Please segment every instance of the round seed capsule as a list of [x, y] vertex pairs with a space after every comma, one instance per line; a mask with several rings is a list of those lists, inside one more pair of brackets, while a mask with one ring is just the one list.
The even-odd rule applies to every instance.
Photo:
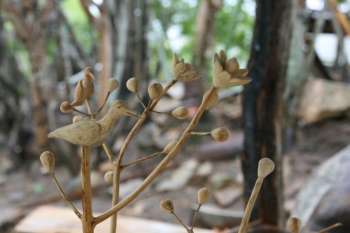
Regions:
[[150, 99], [155, 99], [160, 97], [163, 93], [163, 88], [161, 84], [159, 83], [155, 83], [151, 84], [148, 88], [148, 92]]
[[222, 142], [227, 140], [229, 137], [229, 133], [228, 129], [227, 129], [223, 127], [219, 127], [221, 128], [217, 128], [211, 131], [211, 135], [214, 140], [218, 142]]
[[61, 103], [60, 107], [60, 111], [63, 113], [68, 113], [73, 111], [73, 107], [71, 105], [68, 101], [65, 101]]
[[174, 210], [174, 206], [172, 201], [170, 200], [162, 200], [160, 204], [161, 208], [165, 211], [169, 213], [172, 213]]
[[267, 158], [263, 158], [259, 161], [258, 168], [258, 177], [264, 178], [274, 171], [275, 165], [273, 161], [271, 159]]
[[173, 116], [178, 119], [186, 119], [188, 117], [189, 113], [188, 109], [185, 107], [181, 106], [179, 107], [178, 107], [171, 112], [172, 116]]
[[127, 89], [132, 92], [135, 93], [138, 91], [138, 83], [137, 79], [133, 77], [133, 78], [128, 79], [126, 83]]
[[107, 171], [104, 175], [104, 179], [106, 183], [111, 184], [113, 183], [113, 171]]
[[202, 205], [203, 204], [207, 202], [208, 202], [209, 198], [209, 192], [207, 188], [205, 187], [204, 187], [200, 189], [197, 194], [197, 200], [198, 204]]
[[52, 174], [54, 173], [55, 167], [55, 156], [53, 152], [49, 151], [44, 151], [40, 156], [40, 160], [45, 173]]

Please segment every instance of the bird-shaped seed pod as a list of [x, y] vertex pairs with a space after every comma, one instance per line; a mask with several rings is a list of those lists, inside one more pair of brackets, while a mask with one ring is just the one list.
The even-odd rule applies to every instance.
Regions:
[[169, 213], [172, 213], [174, 210], [174, 206], [172, 201], [170, 200], [162, 200], [160, 204], [161, 208], [165, 211]]
[[108, 82], [108, 92], [112, 92], [118, 88], [119, 86], [119, 85], [118, 81], [114, 79], [110, 79]]
[[113, 171], [107, 171], [104, 176], [104, 179], [106, 183], [111, 184], [113, 183]]
[[205, 187], [201, 188], [197, 193], [197, 200], [198, 204], [202, 205], [203, 204], [207, 202], [208, 202], [209, 198], [209, 190]]
[[84, 94], [86, 99], [92, 98], [91, 97], [94, 93], [94, 77], [91, 71], [91, 68], [89, 67], [84, 69], [84, 80], [83, 78], [82, 82], [84, 89]]
[[50, 138], [57, 138], [62, 139], [69, 142], [73, 144], [84, 146], [96, 146], [101, 144], [106, 138], [117, 121], [123, 116], [139, 116], [128, 109], [122, 102], [117, 100], [113, 102], [108, 111], [103, 118], [99, 120], [91, 119], [83, 119], [79, 121], [63, 127], [59, 128], [52, 132], [47, 136]]
[[77, 85], [75, 89], [74, 96], [74, 98], [72, 102], [71, 101], [71, 106], [79, 106], [83, 104], [86, 99], [86, 96], [84, 92], [83, 80], [80, 80]]
[[128, 79], [126, 83], [127, 88], [130, 92], [137, 93], [138, 91], [139, 86], [138, 85], [138, 80], [134, 77], [129, 79]]
[[40, 156], [40, 160], [45, 173], [52, 174], [54, 173], [55, 167], [55, 156], [53, 152], [49, 151], [44, 151]]
[[182, 106], [175, 108], [171, 113], [172, 116], [178, 119], [184, 119], [188, 118], [189, 114], [189, 112], [187, 108]]
[[[209, 98], [207, 102], [206, 103], [205, 109], [207, 110], [211, 108], [216, 105], [219, 99], [218, 91], [216, 88], [212, 93], [210, 90], [206, 91], [203, 97], [203, 101], [207, 99], [208, 98]], [[207, 96], [211, 93], [210, 97]]]
[[227, 59], [227, 57], [224, 51], [220, 51], [220, 53], [214, 55], [213, 83], [216, 88], [226, 88], [234, 86], [243, 85], [247, 84], [251, 81], [248, 77], [247, 79], [248, 72], [249, 71], [245, 69], [241, 69], [236, 59], [236, 58]]
[[73, 111], [73, 107], [71, 105], [68, 101], [63, 101], [60, 106], [60, 111], [63, 113], [68, 113]]
[[210, 133], [212, 137], [215, 141], [220, 142], [226, 141], [229, 137], [230, 134], [228, 129], [223, 127], [219, 127], [221, 128], [217, 128], [211, 131]]
[[148, 88], [148, 92], [150, 99], [156, 99], [161, 97], [163, 93], [163, 88], [161, 84], [159, 83], [155, 83], [151, 84]]

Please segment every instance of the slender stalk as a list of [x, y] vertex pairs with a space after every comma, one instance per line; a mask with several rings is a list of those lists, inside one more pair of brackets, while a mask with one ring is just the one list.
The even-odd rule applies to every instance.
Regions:
[[146, 106], [144, 102], [143, 102], [141, 97], [140, 96], [138, 92], [137, 91], [136, 96], [139, 102], [145, 110]]
[[112, 162], [113, 158], [112, 153], [110, 149], [105, 142], [104, 144], [103, 142], [102, 147], [106, 154], [110, 162], [111, 160]]
[[82, 220], [83, 232], [84, 233], [93, 233], [94, 231], [94, 221], [92, 210], [92, 196], [90, 167], [91, 147], [87, 146], [83, 146], [82, 148], [81, 161], [81, 178], [83, 194], [82, 197], [82, 204], [83, 212], [81, 220]]
[[102, 111], [106, 104], [111, 93], [109, 92], [108, 92], [105, 98], [103, 103], [98, 109], [95, 114], [96, 116], [98, 114]]
[[190, 230], [193, 231], [194, 226], [196, 222], [197, 214], [198, 214], [200, 209], [202, 205], [200, 204], [199, 203], [195, 211], [194, 212], [192, 217]]
[[160, 153], [162, 152], [157, 152], [153, 153], [153, 154], [142, 157], [131, 162], [121, 165], [121, 169], [122, 169], [135, 165], [144, 161], [152, 159], [162, 154]]
[[329, 231], [339, 227], [343, 225], [340, 223], [336, 223], [334, 224], [329, 226], [319, 231], [318, 233], [325, 233]]
[[81, 218], [82, 214], [80, 212], [76, 207], [68, 198], [59, 182], [55, 174], [52, 174], [52, 178], [62, 198], [66, 203], [67, 205], [71, 207], [71, 208], [77, 216], [79, 218]]
[[92, 118], [94, 119], [95, 117], [92, 110], [91, 106], [88, 100], [85, 100], [85, 104], [89, 114], [91, 117]]
[[86, 116], [90, 116], [90, 115], [77, 109], [73, 107], [72, 110], [76, 112]]
[[210, 132], [191, 132], [192, 135], [201, 136], [211, 135], [210, 134]]
[[260, 177], [258, 177], [256, 181], [250, 197], [247, 203], [240, 227], [238, 233], [246, 233], [248, 229], [250, 217], [254, 206], [261, 188], [263, 183], [264, 178]]
[[[122, 145], [118, 155], [116, 163], [114, 167], [113, 183], [112, 206], [118, 205], [117, 204], [119, 200], [119, 195], [120, 177], [122, 161], [125, 154], [127, 148], [131, 141], [135, 136], [144, 123], [148, 116], [151, 111], [152, 111], [159, 101], [161, 97], [160, 97], [156, 99], [155, 99], [149, 103], [149, 105], [145, 108], [143, 112], [134, 125], [125, 139]], [[108, 216], [107, 218], [113, 215], [111, 219], [111, 226], [110, 233], [115, 233], [117, 228], [117, 212], [119, 211], [115, 211], [113, 214]], [[173, 80], [167, 84], [164, 89], [164, 93], [168, 93], [167, 92], [176, 82], [176, 80]], [[96, 222], [99, 223], [99, 222], [96, 218]]]
[[188, 226], [185, 224], [184, 223], [173, 210], [171, 213], [176, 219], [186, 230], [186, 231], [190, 233], [191, 232]]
[[[110, 209], [105, 212], [99, 216], [95, 220], [97, 224], [103, 221], [116, 213], [127, 205], [135, 200], [140, 194], [144, 190], [155, 180], [169, 163], [176, 156], [183, 145], [188, 140], [191, 135], [191, 132], [194, 130], [206, 109], [212, 96], [216, 91], [216, 87], [211, 87], [211, 88], [199, 107], [197, 112], [187, 127], [184, 131], [174, 147], [170, 151], [165, 157], [157, 166], [146, 178], [143, 182], [134, 192], [130, 194], [124, 199], [119, 202]], [[153, 106], [153, 104], [150, 105]]]

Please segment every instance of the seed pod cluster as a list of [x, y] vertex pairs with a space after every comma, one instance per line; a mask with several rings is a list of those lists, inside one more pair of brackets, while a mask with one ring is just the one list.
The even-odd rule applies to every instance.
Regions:
[[220, 142], [226, 141], [229, 137], [230, 133], [229, 135], [229, 130], [227, 128], [221, 127], [219, 128], [217, 128], [211, 131], [210, 133], [212, 137], [215, 141]]
[[135, 93], [139, 92], [138, 91], [139, 86], [138, 83], [137, 79], [135, 77], [131, 77], [133, 78], [128, 79], [126, 83], [126, 86], [129, 91]]
[[197, 200], [198, 204], [202, 205], [203, 204], [207, 202], [208, 202], [209, 198], [209, 190], [205, 187], [201, 188], [197, 193]]
[[184, 119], [188, 118], [189, 114], [189, 112], [187, 108], [182, 106], [181, 106], [179, 107], [178, 107], [171, 112], [171, 115], [178, 119]]
[[162, 200], [160, 204], [161, 208], [165, 211], [169, 213], [172, 213], [174, 210], [174, 206], [172, 201], [170, 200]]
[[184, 59], [181, 59], [176, 56], [178, 55], [174, 55], [173, 60], [173, 69], [176, 81], [177, 80], [186, 82], [195, 80], [199, 78], [199, 76], [191, 64], [187, 63], [184, 62]]
[[44, 151], [40, 156], [40, 160], [45, 173], [52, 174], [54, 173], [55, 167], [55, 156], [53, 152], [49, 151]]
[[155, 83], [151, 84], [148, 88], [148, 92], [150, 99], [155, 99], [160, 98], [163, 93], [163, 88], [161, 84], [159, 83]]

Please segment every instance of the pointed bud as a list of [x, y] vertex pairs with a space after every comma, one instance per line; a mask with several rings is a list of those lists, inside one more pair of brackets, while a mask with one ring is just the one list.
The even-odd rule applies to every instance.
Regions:
[[172, 116], [173, 116], [178, 119], [185, 119], [189, 116], [189, 112], [187, 108], [182, 106], [181, 106], [179, 107], [178, 107], [171, 112]]
[[263, 158], [259, 161], [258, 168], [258, 177], [263, 178], [264, 178], [274, 171], [275, 165], [273, 161], [271, 159], [267, 158]]
[[91, 71], [91, 69], [92, 68], [88, 67], [84, 69], [84, 79], [81, 81], [83, 81], [84, 93], [86, 98], [90, 98], [94, 93], [94, 77]]
[[114, 79], [110, 79], [108, 83], [108, 92], [112, 92], [118, 88], [119, 86], [119, 85], [118, 81]]
[[169, 213], [172, 213], [174, 210], [174, 206], [172, 201], [170, 200], [162, 200], [160, 204], [161, 208], [165, 211]]
[[55, 155], [50, 151], [44, 151], [40, 156], [40, 160], [43, 168], [45, 172], [45, 173], [52, 174], [54, 173], [55, 167]]
[[83, 104], [86, 98], [85, 96], [83, 82], [84, 81], [80, 80], [77, 85], [75, 89], [74, 98], [74, 99], [71, 104], [73, 106], [79, 106]]
[[209, 198], [209, 192], [207, 188], [205, 187], [204, 187], [200, 189], [197, 194], [197, 200], [198, 204], [202, 205], [203, 204], [207, 202], [208, 202]]
[[178, 141], [170, 141], [164, 148], [162, 152], [163, 154], [167, 154], [173, 149], [177, 142]]
[[71, 105], [68, 101], [65, 101], [61, 103], [60, 107], [60, 111], [63, 113], [68, 113], [73, 111], [73, 107]]
[[131, 92], [136, 93], [138, 90], [138, 83], [137, 79], [133, 77], [133, 78], [128, 79], [126, 83], [127, 89]]
[[113, 171], [107, 171], [104, 176], [104, 179], [106, 183], [111, 184], [113, 183]]
[[158, 83], [155, 83], [151, 84], [148, 88], [148, 92], [150, 99], [155, 99], [160, 98], [163, 93], [163, 88], [161, 84]]
[[219, 127], [221, 128], [217, 128], [211, 131], [211, 133], [210, 133], [212, 137], [215, 141], [220, 142], [226, 141], [229, 137], [230, 134], [228, 129], [223, 127]]

